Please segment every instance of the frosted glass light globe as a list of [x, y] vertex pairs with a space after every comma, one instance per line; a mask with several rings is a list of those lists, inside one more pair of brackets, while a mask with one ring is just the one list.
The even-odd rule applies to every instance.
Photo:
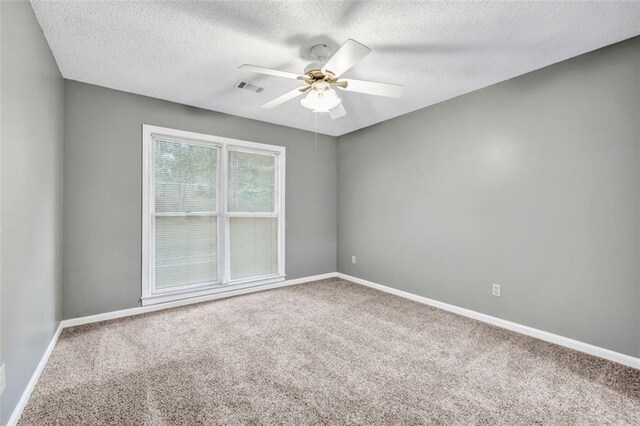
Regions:
[[313, 110], [315, 112], [328, 112], [341, 103], [341, 100], [333, 89], [328, 89], [321, 92], [311, 89], [306, 97], [301, 100], [301, 104], [306, 108]]

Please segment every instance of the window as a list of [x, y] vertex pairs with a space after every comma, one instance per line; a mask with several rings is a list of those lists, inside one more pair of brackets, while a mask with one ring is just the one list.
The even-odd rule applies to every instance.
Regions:
[[143, 125], [143, 247], [142, 300], [145, 305], [216, 293], [284, 280], [284, 182], [285, 148], [152, 126]]

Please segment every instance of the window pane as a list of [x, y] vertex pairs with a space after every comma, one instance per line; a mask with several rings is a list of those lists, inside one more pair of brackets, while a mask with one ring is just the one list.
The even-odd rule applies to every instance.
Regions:
[[156, 141], [155, 170], [155, 212], [210, 212], [216, 210], [216, 180], [217, 150], [213, 147], [207, 147], [182, 143], [162, 141]]
[[275, 180], [275, 157], [271, 155], [265, 155], [250, 153], [229, 151], [228, 203], [228, 212], [274, 212]]
[[218, 281], [217, 258], [217, 220], [215, 216], [190, 216], [188, 217], [156, 217], [155, 240], [155, 288], [161, 288]]
[[268, 275], [277, 273], [277, 218], [230, 218], [230, 247], [231, 279], [236, 279]]

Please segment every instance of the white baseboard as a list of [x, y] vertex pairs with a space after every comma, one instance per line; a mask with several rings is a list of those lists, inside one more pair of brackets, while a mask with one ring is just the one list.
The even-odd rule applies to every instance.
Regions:
[[16, 425], [41, 374], [53, 350], [62, 330], [62, 329], [75, 326], [98, 322], [131, 316], [178, 307], [208, 301], [257, 292], [309, 282], [336, 277], [337, 273], [333, 272], [318, 275], [288, 280], [270, 284], [260, 285], [248, 288], [244, 288], [221, 293], [152, 305], [127, 309], [105, 313], [71, 319], [61, 321], [38, 365], [13, 412], [7, 424], [9, 426], [14, 426]]
[[64, 328], [109, 320], [131, 316], [199, 303], [209, 301], [262, 291], [330, 278], [336, 277], [336, 272], [282, 281], [274, 283], [232, 290], [224, 292], [190, 298], [151, 305], [132, 308], [76, 318], [64, 320], [61, 323]]
[[640, 369], [640, 358], [634, 357], [565, 337], [481, 313], [421, 296], [341, 273], [337, 273], [337, 277], [362, 285], [395, 295], [467, 317], [474, 319], [529, 336], [572, 349], [632, 367]]
[[562, 346], [632, 367], [640, 369], [640, 359], [565, 337], [470, 310], [417, 295], [338, 272], [333, 272], [247, 288], [199, 297], [153, 305], [64, 320], [59, 325], [21, 397], [10, 418], [7, 425], [12, 426], [16, 425], [41, 374], [54, 348], [62, 329], [75, 326], [131, 316], [203, 302], [262, 291], [336, 277], [388, 293], [474, 319]]
[[17, 423], [30, 397], [43, 370], [51, 355], [63, 328], [63, 324], [59, 324], [51, 340], [44, 353], [33, 374], [21, 396], [8, 421], [7, 426], [15, 426]]

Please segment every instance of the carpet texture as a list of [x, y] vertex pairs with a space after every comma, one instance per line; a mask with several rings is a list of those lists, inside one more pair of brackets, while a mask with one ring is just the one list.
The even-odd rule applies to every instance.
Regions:
[[640, 371], [338, 279], [331, 279], [64, 330], [20, 420], [21, 425], [117, 424], [121, 425], [276, 424], [509, 424], [640, 424]]

